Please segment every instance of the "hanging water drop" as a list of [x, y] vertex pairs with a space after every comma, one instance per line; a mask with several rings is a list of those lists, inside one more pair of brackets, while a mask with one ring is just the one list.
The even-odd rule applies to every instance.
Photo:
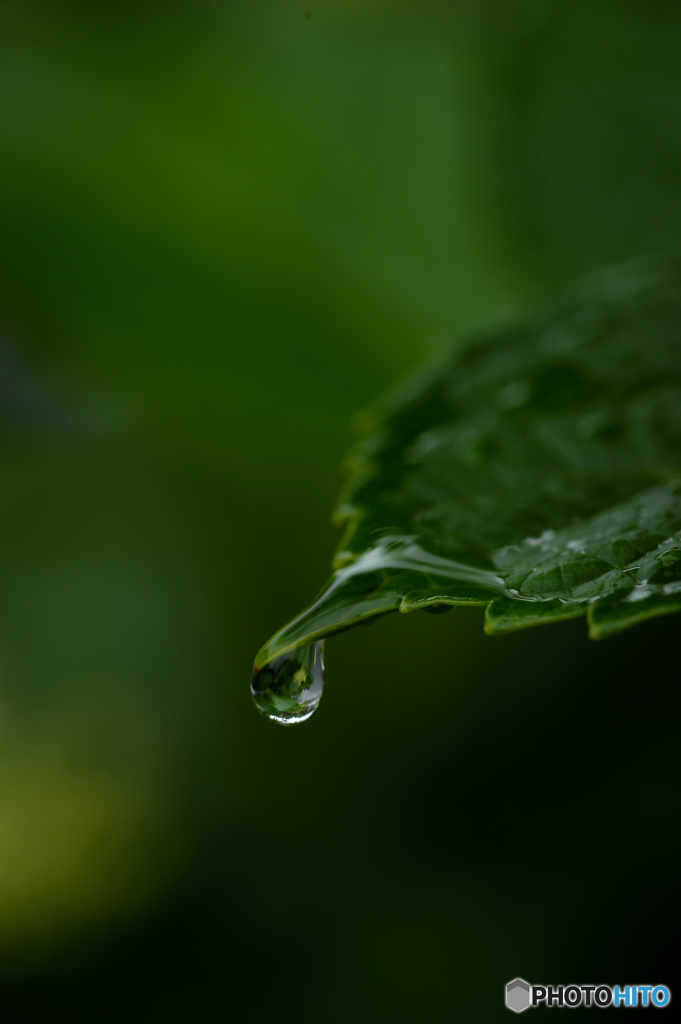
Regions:
[[297, 724], [309, 718], [317, 708], [322, 695], [324, 677], [323, 650], [323, 640], [314, 644], [296, 649], [271, 662], [254, 672], [251, 684], [251, 691], [257, 709], [271, 719], [283, 725]]

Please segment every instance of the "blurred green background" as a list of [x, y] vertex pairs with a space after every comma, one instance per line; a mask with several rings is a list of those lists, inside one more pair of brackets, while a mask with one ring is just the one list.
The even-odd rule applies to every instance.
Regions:
[[518, 974], [535, 983], [672, 983], [672, 928], [678, 915], [677, 736], [678, 617], [650, 622], [612, 641], [589, 642], [581, 620], [496, 640], [483, 636], [481, 609], [390, 617], [328, 641], [326, 696], [312, 722], [286, 731], [257, 716], [248, 691], [252, 658], [266, 638], [308, 603], [325, 580], [337, 538], [328, 523], [357, 412], [454, 332], [506, 320], [543, 294], [601, 265], [677, 244], [681, 226], [681, 7], [670, 0], [305, 0], [70, 0], [0, 0], [0, 1003], [8, 1020], [444, 1021], [493, 1019], [503, 1012], [503, 985]]

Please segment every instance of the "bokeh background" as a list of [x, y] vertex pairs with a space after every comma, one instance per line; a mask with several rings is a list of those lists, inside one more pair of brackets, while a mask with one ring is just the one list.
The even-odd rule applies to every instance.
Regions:
[[391, 617], [328, 641], [326, 692], [319, 711], [307, 725], [285, 731], [255, 714], [248, 688], [254, 652], [324, 583], [337, 537], [328, 523], [356, 413], [452, 334], [506, 321], [548, 291], [605, 264], [677, 244], [681, 228], [681, 6], [672, 0], [97, 0], [0, 0], [0, 1004], [6, 1020], [395, 1022], [496, 1019], [507, 981], [519, 975], [535, 983], [672, 983], [673, 933], [678, 916], [678, 617], [647, 623], [611, 641], [589, 642], [579, 621], [494, 640], [482, 634], [482, 609]]

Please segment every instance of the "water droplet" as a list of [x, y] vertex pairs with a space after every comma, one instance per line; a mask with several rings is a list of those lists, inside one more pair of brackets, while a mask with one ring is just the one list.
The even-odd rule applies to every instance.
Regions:
[[309, 718], [316, 709], [322, 696], [324, 676], [323, 640], [314, 644], [296, 649], [271, 662], [254, 672], [251, 684], [251, 690], [256, 706], [261, 713], [282, 725], [296, 724]]

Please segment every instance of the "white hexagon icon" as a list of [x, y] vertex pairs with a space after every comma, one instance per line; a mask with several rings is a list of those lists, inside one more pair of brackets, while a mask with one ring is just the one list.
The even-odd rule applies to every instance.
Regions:
[[511, 1010], [518, 1013], [523, 1011], [530, 1006], [530, 985], [522, 979], [517, 978], [506, 985], [506, 996], [505, 998], [506, 1006]]

